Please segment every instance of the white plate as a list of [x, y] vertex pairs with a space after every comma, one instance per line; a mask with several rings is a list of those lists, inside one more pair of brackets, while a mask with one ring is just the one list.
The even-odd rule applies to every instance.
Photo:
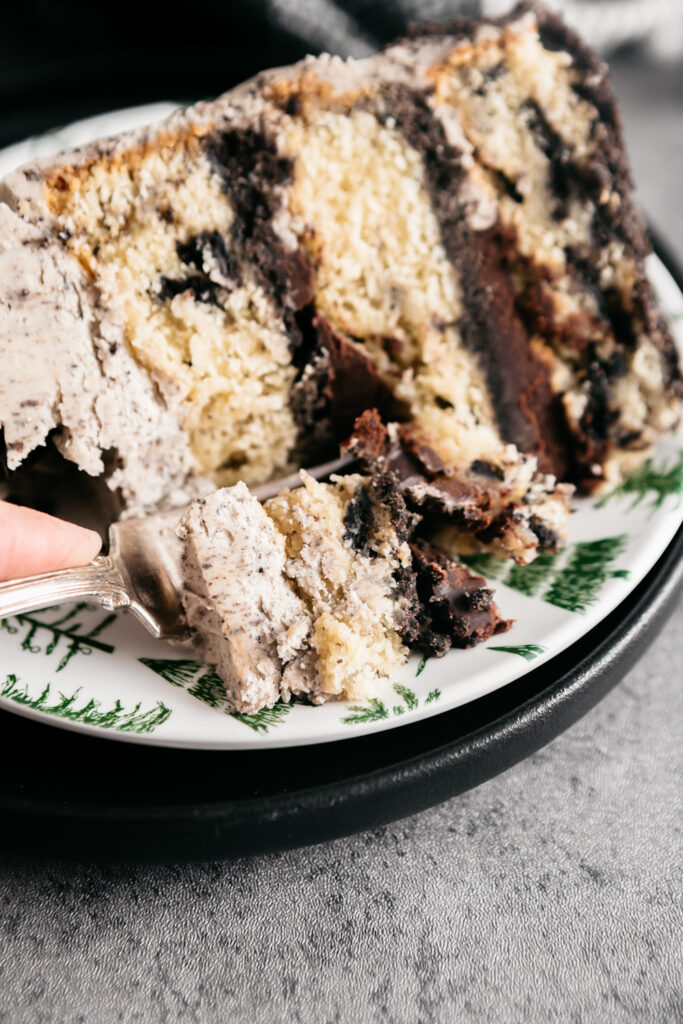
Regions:
[[[7, 619], [0, 630], [0, 708], [82, 732], [148, 744], [204, 749], [236, 749], [287, 746], [333, 741], [402, 725], [460, 706], [506, 685], [561, 652], [600, 622], [631, 592], [663, 553], [683, 521], [683, 429], [661, 440], [654, 458], [621, 489], [603, 500], [579, 499], [570, 523], [570, 546], [557, 556], [542, 556], [526, 569], [484, 558], [481, 568], [494, 583], [503, 616], [516, 619], [512, 630], [472, 650], [453, 650], [440, 660], [414, 657], [381, 688], [373, 700], [359, 704], [333, 702], [315, 708], [299, 704], [278, 706], [251, 716], [234, 715], [225, 709], [220, 684], [213, 673], [175, 648], [152, 639], [129, 616], [109, 614], [90, 605], [66, 606]], [[27, 160], [107, 134], [143, 124], [174, 109], [165, 104], [101, 116], [0, 152], [0, 177]], [[681, 344], [683, 340], [683, 296], [661, 261], [652, 256], [647, 267], [663, 307]]]

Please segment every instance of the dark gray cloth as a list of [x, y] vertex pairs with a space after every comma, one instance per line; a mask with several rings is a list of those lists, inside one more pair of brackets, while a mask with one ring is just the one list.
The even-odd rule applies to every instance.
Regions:
[[[46, 864], [0, 864], [0, 1023], [5, 1024], [112, 1024], [117, 1021], [269, 1024], [273, 1022], [435, 1024], [456, 1022], [670, 1022], [682, 1020], [681, 736], [683, 640], [681, 605], [642, 661], [596, 709], [547, 748], [479, 789], [393, 826], [310, 849], [231, 863], [183, 867], [117, 869]], [[615, 69], [642, 203], [674, 244], [683, 237], [681, 69], [660, 72], [626, 63]]]

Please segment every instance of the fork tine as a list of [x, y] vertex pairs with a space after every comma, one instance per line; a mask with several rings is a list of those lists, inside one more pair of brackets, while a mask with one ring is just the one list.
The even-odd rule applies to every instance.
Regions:
[[[277, 479], [261, 485], [250, 487], [251, 491], [260, 501], [264, 501], [280, 493], [286, 489], [292, 489], [302, 486], [302, 481], [298, 471], [285, 477]], [[333, 474], [347, 470], [357, 463], [357, 459], [350, 455], [344, 455], [334, 460], [306, 469], [306, 473], [317, 480], [322, 480]]]

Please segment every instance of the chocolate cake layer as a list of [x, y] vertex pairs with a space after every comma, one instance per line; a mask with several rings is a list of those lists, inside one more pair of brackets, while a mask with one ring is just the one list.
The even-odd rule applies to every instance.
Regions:
[[422, 616], [419, 626], [418, 646], [440, 655], [452, 647], [471, 647], [509, 629], [513, 622], [502, 619], [493, 600], [493, 591], [487, 587], [486, 580], [448, 558], [443, 551], [424, 541], [418, 541], [412, 549]]
[[[632, 185], [618, 111], [603, 62], [557, 15], [533, 4], [522, 4], [507, 19], [498, 44], [481, 30], [473, 52], [461, 57], [455, 50], [434, 75], [437, 95], [459, 107], [465, 132], [498, 197], [497, 218], [491, 229], [500, 252], [494, 262], [512, 287], [515, 308], [508, 324], [520, 318], [535, 355], [547, 363], [553, 400], [547, 393], [532, 403], [541, 413], [541, 435], [551, 440], [546, 466], [588, 488], [631, 468], [660, 431], [669, 429], [676, 418], [682, 385], [673, 340], [658, 311], [642, 263], [650, 250], [643, 222], [632, 200]], [[517, 92], [515, 128], [525, 124], [532, 146], [492, 146], [496, 123], [501, 129], [501, 101], [511, 100], [513, 80]], [[416, 29], [415, 39], [464, 37], [473, 32], [472, 21]], [[514, 29], [526, 18], [536, 22], [538, 44], [530, 36], [520, 45]], [[523, 68], [520, 54], [529, 56], [534, 45], [538, 56]], [[549, 216], [539, 217], [539, 195]], [[526, 82], [526, 98], [519, 95], [521, 82]], [[536, 388], [548, 386], [537, 377]]]

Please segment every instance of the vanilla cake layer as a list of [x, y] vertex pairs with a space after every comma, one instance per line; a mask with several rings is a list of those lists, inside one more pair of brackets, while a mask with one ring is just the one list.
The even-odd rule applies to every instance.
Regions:
[[195, 649], [222, 676], [232, 708], [249, 713], [294, 697], [318, 704], [330, 699], [362, 699], [374, 694], [378, 683], [406, 660], [411, 645], [441, 655], [452, 645], [468, 646], [507, 628], [483, 579], [421, 542], [408, 544], [419, 518], [409, 513], [392, 475], [349, 475], [324, 485], [303, 473], [304, 485], [260, 504], [243, 483], [219, 490], [193, 503], [177, 529], [183, 544], [184, 605]]
[[[467, 481], [488, 466], [487, 499], [492, 509], [535, 507], [517, 532], [508, 526], [491, 541], [521, 561], [562, 542], [568, 501], [553, 478], [570, 479], [589, 489], [613, 479], [645, 457], [658, 435], [676, 423], [681, 385], [675, 349], [656, 307], [642, 267], [648, 241], [633, 202], [618, 117], [603, 65], [556, 17], [526, 4], [505, 18], [427, 27], [369, 60], [345, 62], [325, 56], [261, 75], [218, 100], [179, 112], [161, 124], [21, 169], [0, 185], [0, 379], [0, 417], [11, 470], [48, 438], [90, 474], [104, 472], [131, 512], [182, 501], [214, 484], [262, 480], [330, 453], [365, 409], [378, 408], [386, 419], [412, 424], [447, 478]], [[461, 516], [456, 530], [473, 533]], [[488, 544], [485, 530], [472, 542]]]

